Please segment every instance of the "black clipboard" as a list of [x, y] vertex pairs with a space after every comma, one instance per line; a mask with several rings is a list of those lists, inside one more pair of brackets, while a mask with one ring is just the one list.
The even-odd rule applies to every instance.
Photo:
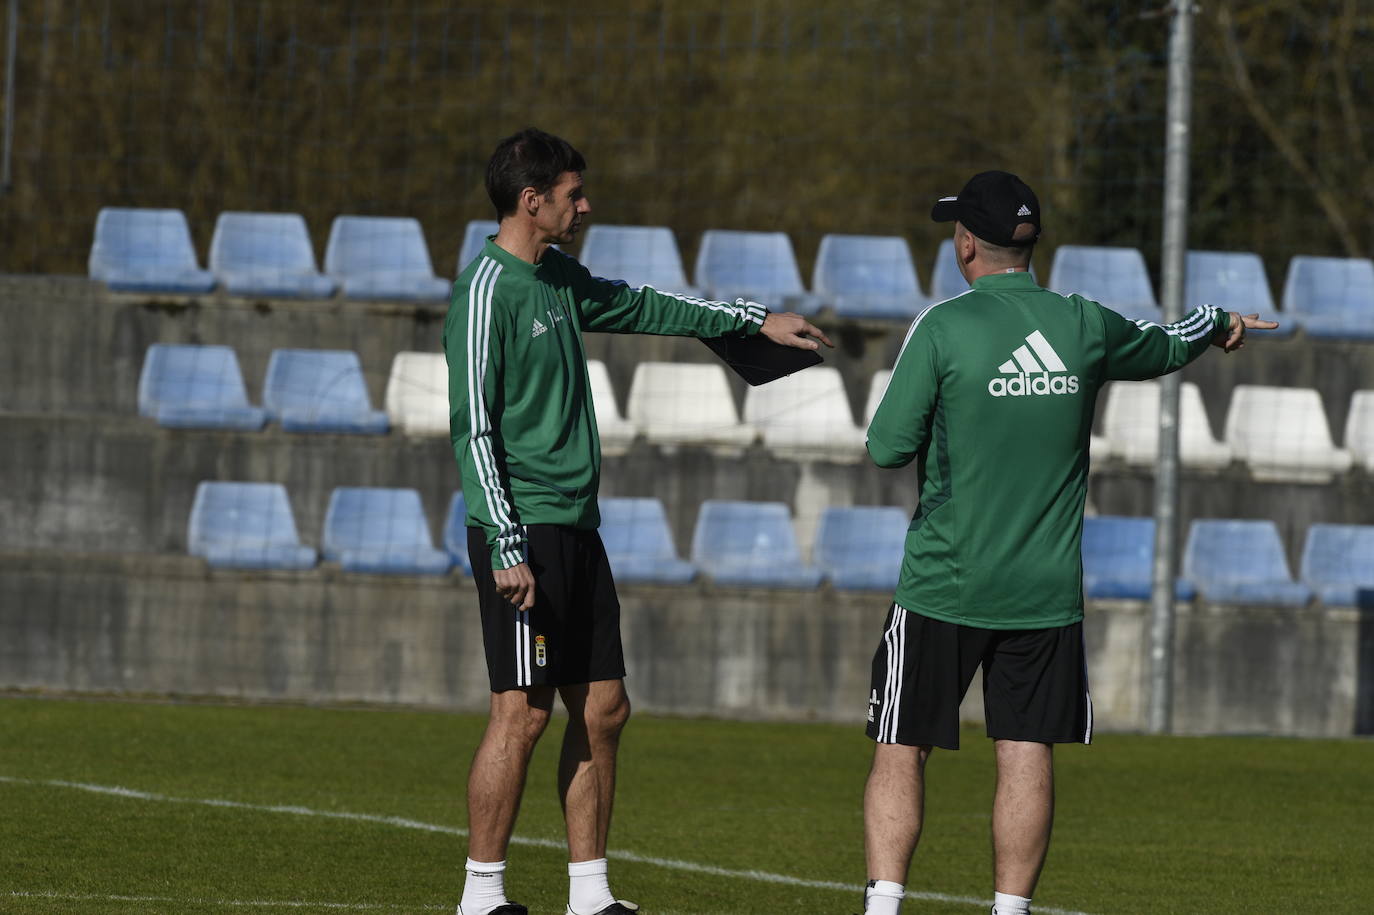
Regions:
[[822, 363], [823, 359], [819, 351], [796, 348], [777, 343], [757, 333], [751, 336], [738, 336], [702, 338], [704, 344], [751, 386], [758, 386]]

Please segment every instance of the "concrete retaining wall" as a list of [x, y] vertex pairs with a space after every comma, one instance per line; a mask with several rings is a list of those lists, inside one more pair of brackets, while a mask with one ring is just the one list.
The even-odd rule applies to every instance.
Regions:
[[[147, 346], [155, 342], [227, 343], [236, 347], [255, 403], [272, 348], [349, 348], [360, 353], [374, 402], [381, 404], [391, 359], [399, 350], [437, 350], [444, 307], [383, 303], [246, 301], [218, 295], [192, 299], [113, 295], [80, 277], [0, 277], [0, 575], [0, 686], [199, 694], [301, 700], [399, 702], [473, 709], [486, 706], [487, 686], [470, 583], [456, 577], [438, 580], [345, 575], [329, 565], [304, 573], [214, 573], [184, 553], [186, 521], [196, 482], [206, 479], [285, 482], [304, 540], [317, 544], [329, 490], [340, 485], [407, 485], [420, 489], [436, 535], [457, 479], [446, 440], [379, 438], [163, 430], [136, 416], [137, 380]], [[626, 588], [622, 594], [632, 693], [640, 707], [666, 713], [862, 721], [872, 653], [888, 595], [726, 590], [704, 585], [675, 589]], [[1374, 732], [1374, 632], [1369, 611], [1211, 607], [1181, 607], [1175, 718], [1184, 733], [1268, 733], [1335, 736]], [[914, 474], [885, 472], [871, 466], [793, 462], [755, 446], [735, 460], [688, 448], [670, 454], [638, 442], [627, 455], [604, 461], [603, 495], [657, 496], [666, 502], [680, 552], [687, 552], [698, 505], [708, 497], [789, 501], [804, 538], [826, 504], [914, 504]], [[1231, 388], [1241, 382], [1317, 387], [1339, 436], [1352, 390], [1374, 388], [1374, 346], [1297, 338], [1257, 342], [1241, 356], [1210, 355], [1185, 371], [1204, 388], [1213, 426], [1219, 430]], [[1263, 517], [1279, 521], [1294, 567], [1307, 526], [1316, 521], [1374, 521], [1374, 480], [1357, 471], [1328, 486], [1256, 484], [1237, 467], [1183, 478], [1181, 517]], [[1147, 615], [1143, 604], [1106, 604], [1089, 608], [1088, 638], [1099, 725], [1133, 730], [1144, 725]], [[872, 373], [891, 364], [903, 327], [820, 319], [840, 346], [827, 359], [843, 373], [856, 416], [861, 413]], [[693, 340], [588, 335], [588, 353], [607, 362], [623, 406], [635, 364], [640, 360], [712, 361], [706, 349]], [[1152, 482], [1148, 473], [1106, 463], [1091, 479], [1090, 500], [1101, 513], [1148, 515]]]
[[[130, 416], [0, 414], [0, 519], [0, 548], [45, 548], [84, 551], [183, 553], [190, 506], [196, 485], [203, 480], [270, 481], [286, 484], [302, 539], [318, 545], [330, 490], [337, 486], [407, 486], [419, 489], [437, 541], [452, 493], [460, 483], [447, 439], [289, 434], [273, 426], [259, 433], [160, 429], [150, 420]], [[849, 465], [781, 460], [757, 445], [740, 458], [721, 458], [704, 449], [684, 448], [670, 454], [639, 441], [627, 455], [604, 460], [602, 496], [652, 496], [664, 500], [680, 553], [688, 554], [700, 503], [711, 498], [781, 501], [792, 505], [804, 544], [808, 544], [821, 511], [828, 505], [883, 504], [915, 509], [915, 470], [885, 471], [867, 462]], [[1185, 525], [1194, 518], [1244, 517], [1272, 518], [1279, 524], [1295, 571], [1308, 527], [1314, 522], [1367, 523], [1374, 519], [1374, 477], [1354, 472], [1329, 485], [1254, 484], [1242, 466], [1215, 473], [1184, 473], [1179, 517]], [[1090, 502], [1100, 514], [1150, 515], [1154, 480], [1147, 472], [1108, 464], [1090, 477]]]
[[[0, 686], [228, 696], [250, 699], [394, 702], [477, 710], [485, 708], [488, 692], [476, 606], [470, 581], [457, 576], [435, 579], [350, 575], [328, 566], [304, 573], [247, 573], [215, 571], [189, 557], [0, 552]], [[889, 597], [884, 594], [845, 594], [832, 591], [760, 591], [697, 587], [621, 589], [630, 692], [638, 708], [659, 713], [863, 723], [871, 662]], [[1174, 715], [1180, 733], [1258, 733], [1327, 737], [1374, 733], [1374, 611], [1203, 606], [1180, 608]], [[1097, 725], [1104, 729], [1140, 729], [1145, 725], [1148, 609], [1142, 604], [1115, 602], [1091, 607], [1086, 626]], [[976, 688], [965, 706], [966, 717], [978, 719], [981, 705]]]
[[[136, 413], [136, 385], [146, 347], [155, 342], [222, 343], [236, 348], [252, 401], [260, 404], [261, 386], [271, 349], [282, 347], [353, 349], [359, 353], [374, 403], [380, 405], [392, 357], [401, 350], [439, 351], [445, 306], [376, 302], [238, 299], [218, 294], [201, 297], [158, 297], [112, 293], [82, 277], [0, 276], [0, 322], [7, 331], [0, 339], [0, 412]], [[1300, 332], [1286, 339], [1253, 336], [1242, 354], [1209, 353], [1183, 371], [1203, 388], [1213, 429], [1221, 430], [1232, 387], [1240, 383], [1312, 387], [1321, 393], [1333, 431], [1340, 436], [1353, 390], [1374, 389], [1374, 344], [1308, 339]], [[843, 374], [856, 415], [861, 415], [873, 372], [890, 367], [907, 328], [896, 322], [852, 322], [823, 316], [817, 320], [838, 345], [825, 356]], [[697, 340], [636, 335], [588, 334], [588, 355], [606, 361], [623, 409], [635, 363], [646, 360], [715, 361]], [[744, 385], [732, 379], [738, 396]]]

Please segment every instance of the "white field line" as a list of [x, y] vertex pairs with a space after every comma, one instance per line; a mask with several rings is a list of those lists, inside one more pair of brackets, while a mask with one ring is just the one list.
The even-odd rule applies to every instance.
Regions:
[[194, 899], [158, 896], [76, 894], [36, 891], [32, 892], [12, 891], [2, 895], [15, 899], [55, 900], [77, 902], [103, 902], [143, 904], [150, 903], [164, 903], [182, 906], [188, 905], [251, 908], [294, 908], [316, 910], [395, 912], [412, 911], [417, 908], [425, 910], [450, 911], [447, 905], [408, 905], [326, 902], [312, 901]]
[[[361, 822], [463, 837], [469, 833], [464, 829], [399, 817], [341, 811], [320, 810], [296, 805], [261, 805], [221, 799], [175, 797], [118, 786], [110, 786], [60, 780], [43, 780], [0, 776], [0, 783], [41, 787], [58, 787], [131, 799], [164, 803], [185, 804]], [[704, 875], [799, 887], [861, 894], [862, 886], [834, 881], [813, 880], [763, 871], [732, 869], [683, 860], [646, 855], [630, 851], [610, 849], [606, 854], [609, 858]], [[907, 891], [907, 898], [967, 905], [987, 908], [992, 901], [980, 898], [919, 891]], [[561, 840], [512, 836], [512, 844], [544, 848], [563, 849], [567, 845]], [[1073, 910], [1036, 906], [1036, 912], [1042, 915], [1089, 915]], [[305, 905], [293, 903], [229, 903], [224, 905]], [[119, 897], [91, 897], [115, 899]]]

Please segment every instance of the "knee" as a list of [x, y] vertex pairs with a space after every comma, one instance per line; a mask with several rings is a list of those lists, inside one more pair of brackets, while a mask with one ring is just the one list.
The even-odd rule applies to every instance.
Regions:
[[551, 716], [551, 710], [547, 708], [511, 704], [502, 706], [493, 706], [489, 727], [497, 733], [504, 742], [522, 746], [531, 747], [536, 743], [546, 728]]
[[624, 693], [619, 694], [586, 709], [586, 726], [589, 736], [595, 739], [617, 739], [630, 718], [631, 710], [630, 701]]

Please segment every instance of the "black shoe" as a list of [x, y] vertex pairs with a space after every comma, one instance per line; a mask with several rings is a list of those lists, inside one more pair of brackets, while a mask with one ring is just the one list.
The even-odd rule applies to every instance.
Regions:
[[[591, 915], [633, 915], [641, 910], [637, 904], [623, 900], [619, 900]], [[570, 906], [565, 910], [570, 915], [575, 915]]]
[[[488, 915], [529, 915], [528, 908], [521, 904], [514, 902], [509, 902], [491, 911]], [[457, 915], [463, 915], [461, 904], [456, 909]]]

